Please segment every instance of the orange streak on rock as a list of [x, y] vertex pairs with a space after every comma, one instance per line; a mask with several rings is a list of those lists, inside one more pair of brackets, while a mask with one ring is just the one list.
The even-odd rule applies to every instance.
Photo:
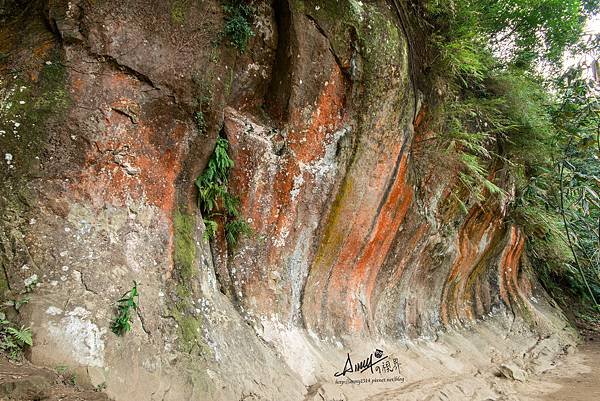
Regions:
[[[167, 127], [158, 127], [151, 119], [153, 115], [146, 118], [139, 116], [141, 107], [135, 98], [120, 96], [110, 102], [108, 106], [100, 104], [96, 106], [104, 112], [103, 131], [95, 133], [93, 144], [86, 152], [85, 163], [77, 181], [71, 185], [83, 197], [91, 200], [96, 207], [101, 207], [107, 204], [124, 205], [129, 199], [135, 202], [141, 202], [155, 206], [170, 214], [175, 204], [175, 181], [181, 168], [180, 161], [184, 148], [181, 144], [188, 128], [182, 123], [174, 121]], [[123, 73], [114, 73], [103, 81], [104, 89], [108, 88], [115, 93], [136, 93], [135, 89], [139, 86], [138, 81]], [[84, 99], [91, 83], [75, 78], [72, 82], [73, 95], [74, 99]], [[123, 113], [134, 113], [128, 116]]]
[[309, 120], [308, 126], [302, 116], [302, 109], [293, 109], [290, 120], [290, 131], [288, 137], [290, 148], [294, 154], [296, 160], [306, 163], [323, 157], [325, 150], [324, 142], [328, 133], [336, 129], [342, 120], [342, 113], [344, 105], [345, 90], [343, 77], [338, 67], [332, 69], [331, 74], [316, 103], [316, 107]]
[[374, 228], [362, 253], [357, 256], [353, 270], [351, 270], [348, 285], [349, 289], [346, 300], [352, 321], [351, 330], [361, 330], [364, 318], [356, 301], [355, 293], [363, 293], [366, 300], [366, 309], [370, 308], [372, 295], [377, 276], [389, 251], [391, 245], [397, 231], [404, 220], [407, 211], [413, 197], [412, 188], [406, 184], [406, 177], [407, 159], [406, 155], [402, 155], [400, 167], [393, 184], [392, 189], [376, 219]]
[[467, 320], [472, 319], [473, 315], [470, 294], [466, 292], [469, 279], [472, 273], [481, 259], [489, 251], [490, 245], [500, 226], [500, 218], [491, 211], [485, 211], [478, 206], [471, 209], [458, 235], [458, 253], [449, 274], [443, 291], [440, 315], [444, 324], [449, 324], [451, 320], [463, 318]]
[[[333, 133], [341, 128], [344, 122], [345, 80], [338, 66], [332, 63], [330, 75], [314, 103], [292, 109], [285, 137], [279, 132], [273, 136], [267, 132], [268, 128], [256, 124], [249, 130], [250, 119], [232, 109], [227, 109], [225, 115], [225, 131], [231, 145], [231, 155], [235, 164], [230, 181], [230, 189], [240, 197], [242, 217], [251, 219], [253, 230], [266, 241], [266, 245], [243, 251], [252, 262], [246, 270], [242, 291], [248, 298], [253, 310], [268, 314], [291, 308], [288, 297], [265, 295], [275, 293], [259, 267], [265, 267], [284, 278], [278, 282], [277, 292], [285, 293], [292, 285], [286, 278], [290, 275], [286, 270], [291, 256], [306, 238], [298, 238], [307, 228], [305, 222], [317, 213], [314, 208], [320, 209], [331, 184], [331, 178], [323, 182], [318, 175], [328, 147], [334, 139]], [[286, 144], [282, 155], [277, 156], [273, 149], [279, 139]], [[225, 248], [218, 252], [225, 256]]]
[[524, 238], [519, 229], [513, 226], [510, 229], [509, 238], [501, 259], [499, 269], [500, 280], [499, 284], [500, 288], [500, 297], [509, 308], [512, 304], [520, 305], [524, 301], [528, 303], [526, 296], [521, 291], [519, 284], [519, 269], [520, 259], [524, 246]]

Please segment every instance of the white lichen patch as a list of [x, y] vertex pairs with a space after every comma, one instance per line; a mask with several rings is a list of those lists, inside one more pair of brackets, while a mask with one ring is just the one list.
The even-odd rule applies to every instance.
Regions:
[[25, 286], [29, 287], [37, 283], [38, 282], [38, 278], [37, 274], [34, 274], [32, 275], [26, 279], [24, 281]]
[[49, 306], [46, 311], [46, 314], [53, 316], [57, 316], [63, 314], [63, 310], [57, 307], [53, 306]]
[[295, 201], [304, 183], [304, 178], [302, 173], [294, 177], [294, 180], [293, 187], [290, 194], [292, 199], [290, 200]]
[[282, 229], [277, 238], [272, 238], [273, 242], [274, 247], [282, 247], [286, 244], [286, 240], [290, 233], [288, 229]]
[[325, 145], [325, 152], [322, 158], [316, 160], [308, 164], [300, 163], [300, 168], [302, 172], [307, 172], [311, 174], [316, 182], [320, 182], [329, 178], [334, 174], [337, 168], [337, 162], [335, 156], [338, 142], [350, 131], [349, 128], [341, 128], [341, 129], [332, 133], [327, 135], [327, 139]]
[[[49, 322], [48, 327], [49, 333], [60, 347], [68, 351], [75, 361], [85, 366], [104, 367], [104, 352], [105, 346], [102, 336], [106, 333], [106, 329], [101, 329], [89, 319], [91, 312], [81, 307], [77, 307], [68, 313], [57, 322]], [[58, 313], [58, 308], [51, 307], [45, 312], [48, 314]]]

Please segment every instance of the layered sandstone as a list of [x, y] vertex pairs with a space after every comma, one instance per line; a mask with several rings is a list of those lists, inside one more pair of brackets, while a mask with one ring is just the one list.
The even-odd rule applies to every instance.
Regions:
[[[323, 394], [353, 398], [352, 392], [331, 383], [347, 351], [369, 350], [381, 344], [401, 356], [405, 377], [433, 385], [437, 372], [426, 360], [436, 357], [445, 370], [466, 373], [464, 386], [487, 392], [468, 370], [491, 363], [498, 352], [505, 358], [545, 349], [556, 353], [562, 340], [537, 341], [566, 325], [550, 307], [526, 261], [524, 234], [507, 219], [510, 198], [466, 202], [466, 213], [458, 200], [458, 167], [430, 141], [433, 98], [419, 83], [427, 78], [417, 54], [410, 13], [400, 2], [320, 1], [258, 2], [250, 47], [242, 55], [222, 38], [223, 11], [219, 1], [52, 1], [28, 2], [26, 12], [11, 11], [0, 31], [1, 68], [0, 143], [3, 158], [0, 233], [0, 261], [4, 270], [1, 288], [17, 293], [34, 274], [40, 282], [22, 316], [35, 332], [30, 360], [51, 367], [62, 363], [76, 367], [95, 385], [105, 383], [107, 393], [116, 399], [231, 399], [299, 400]], [[193, 180], [203, 171], [219, 134], [228, 140], [235, 165], [228, 184], [241, 201], [241, 214], [254, 231], [233, 248], [220, 236], [208, 243]], [[140, 304], [133, 331], [122, 338], [109, 332], [115, 302], [136, 280], [140, 284]], [[510, 194], [511, 180], [498, 165], [496, 181]], [[463, 348], [468, 355], [482, 354], [471, 366], [455, 355]], [[193, 116], [201, 109], [207, 129], [200, 131]], [[433, 387], [455, 394], [451, 379]], [[443, 337], [443, 345], [418, 342]]]

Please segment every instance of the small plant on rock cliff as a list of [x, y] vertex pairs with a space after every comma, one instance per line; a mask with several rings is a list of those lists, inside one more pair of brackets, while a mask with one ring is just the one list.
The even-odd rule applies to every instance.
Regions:
[[9, 358], [15, 360], [21, 359], [24, 349], [28, 346], [32, 346], [32, 333], [30, 328], [22, 326], [18, 328], [11, 323], [6, 317], [5, 313], [0, 312], [0, 351], [8, 355]]
[[235, 246], [240, 235], [245, 234], [249, 234], [251, 230], [247, 223], [240, 219], [239, 206], [239, 199], [228, 192], [228, 178], [230, 170], [234, 165], [233, 160], [229, 157], [228, 152], [229, 142], [223, 138], [218, 138], [216, 144], [215, 149], [204, 172], [196, 179], [196, 185], [199, 191], [199, 206], [203, 215], [206, 228], [205, 233], [205, 239], [210, 240], [216, 236], [218, 225], [215, 219], [221, 217], [226, 221], [224, 228], [225, 234], [227, 241], [230, 246]]
[[137, 284], [134, 280], [134, 286], [117, 301], [117, 316], [111, 325], [112, 332], [120, 336], [131, 330], [132, 310], [137, 309], [139, 297], [137, 288]]
[[251, 24], [254, 11], [252, 5], [242, 0], [230, 0], [223, 5], [223, 9], [225, 13], [225, 19], [224, 34], [229, 40], [232, 45], [242, 52], [246, 49], [247, 44], [249, 40], [254, 34]]
[[201, 134], [205, 133], [206, 129], [206, 125], [204, 113], [202, 111], [198, 111], [194, 113], [194, 117], [197, 129], [199, 134]]
[[238, 219], [226, 223], [225, 227], [226, 237], [227, 242], [232, 246], [236, 245], [239, 237], [242, 235], [247, 235], [251, 234], [251, 230], [248, 224], [242, 220]]
[[71, 385], [75, 386], [77, 383], [77, 376], [75, 372], [70, 371], [69, 367], [65, 365], [58, 365], [55, 369], [60, 376], [64, 384]]

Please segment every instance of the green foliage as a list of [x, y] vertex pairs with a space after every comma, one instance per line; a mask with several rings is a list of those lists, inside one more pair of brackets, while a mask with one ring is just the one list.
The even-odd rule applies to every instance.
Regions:
[[447, 149], [454, 152], [463, 170], [459, 174], [460, 182], [475, 199], [480, 202], [486, 198], [486, 194], [497, 195], [504, 198], [505, 193], [489, 178], [488, 166], [496, 155], [488, 149], [495, 143], [498, 133], [508, 125], [503, 116], [497, 112], [497, 104], [493, 101], [488, 102], [472, 97], [467, 99], [458, 100], [447, 105], [445, 112], [446, 118], [442, 137], [448, 144]]
[[[572, 260], [565, 268], [572, 289], [596, 308], [596, 312], [600, 311], [600, 199], [598, 195], [598, 185], [600, 181], [600, 163], [597, 158], [600, 153], [600, 85], [595, 81], [588, 80], [580, 68], [575, 67], [567, 71], [556, 83], [559, 90], [560, 100], [552, 109], [552, 119], [560, 139], [559, 144], [562, 152], [555, 164], [559, 174], [554, 177], [554, 182], [558, 181], [558, 198], [555, 202], [562, 218], [565, 233], [572, 256]], [[598, 48], [599, 35], [586, 44], [590, 46], [587, 51], [593, 51]]]
[[194, 91], [196, 95], [194, 99], [194, 107], [197, 109], [194, 114], [194, 121], [199, 134], [204, 134], [207, 128], [206, 119], [204, 112], [209, 106], [212, 101], [214, 95], [212, 86], [201, 76], [195, 73], [192, 78], [194, 85]]
[[[582, 0], [427, 0], [424, 5], [426, 17], [435, 28], [438, 35], [442, 38], [443, 48], [452, 49], [456, 52], [447, 52], [447, 56], [466, 61], [478, 59], [477, 54], [481, 54], [481, 50], [487, 47], [496, 51], [506, 61], [522, 66], [530, 66], [534, 62], [546, 61], [556, 65], [560, 64], [564, 50], [579, 40], [585, 21], [598, 6], [597, 0], [586, 1]], [[459, 63], [458, 66], [469, 68], [466, 64]], [[478, 66], [478, 61], [472, 65]]]
[[37, 277], [30, 282], [27, 285], [26, 283], [25, 292], [27, 293], [31, 293], [35, 289], [38, 284], [38, 282]]
[[489, 97], [497, 98], [496, 106], [505, 118], [506, 125], [502, 129], [502, 138], [506, 147], [505, 152], [510, 156], [510, 160], [514, 163], [526, 164], [527, 167], [548, 165], [555, 150], [554, 128], [551, 121], [548, 107], [553, 101], [548, 95], [542, 80], [531, 74], [517, 69], [512, 69], [496, 72], [492, 75], [487, 83], [486, 88]]
[[504, 44], [508, 41], [514, 42], [516, 49], [514, 58], [521, 62], [528, 62], [544, 58], [552, 62], [560, 62], [565, 48], [576, 43], [581, 35], [583, 24], [583, 18], [590, 9], [584, 8], [586, 1], [576, 0], [479, 0], [471, 2], [481, 17], [480, 22], [482, 30], [491, 35], [494, 42], [499, 45]]
[[70, 371], [69, 367], [66, 365], [57, 365], [55, 369], [56, 369], [57, 373], [59, 373], [64, 384], [67, 384], [75, 386], [77, 383], [77, 377], [76, 373]]
[[68, 372], [69, 368], [67, 365], [58, 365], [56, 366], [56, 370], [59, 374], [63, 375]]
[[[430, 60], [432, 73], [446, 84], [439, 137], [453, 153], [462, 167], [458, 178], [468, 194], [480, 202], [491, 194], [503, 195], [503, 191], [491, 179], [493, 171], [508, 173], [505, 184], [516, 183], [515, 196], [509, 215], [527, 236], [527, 252], [545, 287], [558, 298], [566, 294], [596, 308], [600, 299], [600, 200], [597, 188], [600, 181], [599, 142], [600, 113], [598, 84], [584, 78], [581, 66], [575, 66], [558, 79], [549, 79], [548, 73], [558, 73], [565, 49], [575, 49], [581, 54], [596, 54], [600, 44], [599, 35], [582, 38], [582, 28], [592, 13], [598, 11], [598, 0], [429, 0], [423, 5], [424, 15], [435, 41], [433, 51], [438, 54]], [[545, 67], [545, 76], [539, 76], [540, 64]]]
[[186, 11], [189, 6], [186, 0], [177, 0], [172, 3], [171, 8], [171, 21], [177, 24], [181, 24], [185, 21], [186, 15]]
[[17, 360], [21, 359], [25, 348], [32, 346], [32, 333], [30, 328], [22, 326], [18, 328], [6, 318], [6, 314], [0, 311], [0, 351], [6, 354], [10, 359]]
[[218, 225], [216, 221], [208, 219], [204, 219], [205, 229], [204, 238], [207, 240], [211, 240], [215, 238], [217, 233]]
[[[12, 306], [15, 310], [16, 312], [20, 312], [19, 311], [23, 305], [25, 305], [29, 303], [30, 299], [29, 297], [24, 297], [20, 299], [13, 299], [5, 301], [4, 305], [8, 306]], [[30, 291], [25, 291], [28, 292]]]
[[223, 9], [225, 13], [225, 18], [224, 35], [229, 39], [230, 43], [241, 52], [245, 51], [248, 42], [254, 34], [251, 22], [253, 18], [254, 12], [253, 6], [242, 0], [230, 0], [223, 5]]
[[[10, 359], [17, 360], [21, 359], [25, 348], [32, 345], [32, 333], [30, 328], [22, 326], [19, 329], [17, 325], [10, 321], [6, 314], [2, 311], [0, 311], [0, 351], [6, 354]], [[4, 302], [4, 306], [8, 306], [13, 308], [14, 312], [18, 314], [23, 305], [27, 305], [30, 300], [30, 297], [23, 297], [19, 299], [11, 299]]]
[[218, 230], [218, 224], [215, 218], [220, 217], [225, 221], [224, 231], [227, 241], [230, 246], [236, 246], [239, 236], [249, 234], [251, 230], [247, 223], [240, 218], [239, 207], [239, 199], [228, 192], [228, 178], [230, 170], [234, 165], [233, 161], [228, 154], [228, 148], [229, 144], [227, 140], [223, 138], [218, 138], [216, 144], [215, 149], [204, 172], [197, 178], [196, 183], [199, 192], [199, 206], [204, 217], [204, 221], [206, 228], [204, 236], [209, 240], [214, 238]]
[[94, 391], [101, 392], [105, 391], [107, 387], [107, 383], [105, 382], [103, 382], [95, 386]]
[[111, 325], [111, 329], [114, 334], [121, 336], [130, 331], [131, 330], [132, 316], [132, 311], [137, 309], [139, 297], [137, 288], [137, 284], [134, 280], [134, 286], [117, 301], [117, 316]]
[[226, 235], [226, 239], [229, 245], [233, 247], [237, 245], [238, 238], [243, 235], [250, 235], [252, 231], [247, 223], [240, 219], [236, 219], [226, 223], [225, 228]]
[[199, 134], [201, 134], [205, 133], [206, 129], [206, 125], [204, 113], [202, 111], [198, 111], [194, 113], [194, 117], [197, 129]]
[[576, 67], [570, 69], [554, 83], [556, 98], [546, 101], [545, 109], [538, 107], [531, 108], [525, 100], [540, 96], [529, 88], [521, 88], [524, 108], [523, 114], [528, 113], [526, 108], [544, 110], [545, 118], [536, 120], [541, 125], [530, 124], [529, 137], [522, 138], [511, 150], [514, 159], [522, 160], [523, 168], [518, 172], [521, 180], [517, 198], [515, 202], [513, 216], [527, 235], [529, 241], [528, 252], [546, 288], [559, 300], [566, 294], [582, 301], [584, 307], [598, 308], [600, 297], [600, 243], [598, 232], [600, 217], [600, 202], [596, 191], [600, 180], [600, 165], [597, 158], [600, 146], [597, 140], [600, 123], [600, 111], [597, 85], [582, 76], [581, 69]]

